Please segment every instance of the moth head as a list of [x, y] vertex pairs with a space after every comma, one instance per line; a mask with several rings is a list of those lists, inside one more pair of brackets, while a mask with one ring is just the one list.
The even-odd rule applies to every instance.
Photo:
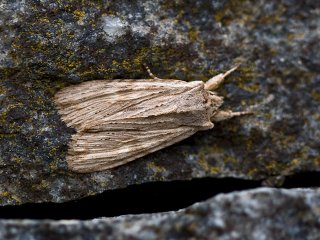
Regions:
[[210, 102], [210, 106], [215, 110], [219, 108], [223, 103], [223, 98], [222, 96], [218, 96], [215, 92], [209, 91], [208, 91]]
[[254, 113], [250, 111], [234, 112], [230, 111], [232, 110], [223, 110], [220, 108], [223, 103], [223, 97], [216, 95], [214, 92], [208, 91], [209, 92], [210, 112], [210, 119], [212, 122], [216, 122], [223, 121], [234, 117], [251, 114]]
[[217, 122], [229, 119], [233, 117], [238, 116], [250, 114], [252, 114], [252, 112], [250, 111], [236, 112], [221, 110], [220, 107], [222, 105], [223, 101], [223, 97], [218, 96], [214, 91], [215, 90], [221, 85], [226, 76], [230, 74], [238, 68], [238, 66], [236, 66], [224, 73], [219, 74], [213, 77], [206, 82], [205, 81], [204, 88], [208, 94], [208, 99], [210, 103], [210, 118], [212, 122]]

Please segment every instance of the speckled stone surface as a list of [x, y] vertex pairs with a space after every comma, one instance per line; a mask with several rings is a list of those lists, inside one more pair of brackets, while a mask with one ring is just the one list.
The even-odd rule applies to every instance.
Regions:
[[4, 220], [0, 220], [0, 238], [9, 240], [14, 239], [32, 239], [36, 240], [47, 239], [142, 239], [150, 240], [157, 239], [216, 239], [221, 240], [244, 239], [267, 240], [272, 239], [285, 240], [289, 239], [294, 240], [315, 240], [320, 238], [320, 190], [284, 190], [263, 188], [255, 190], [219, 195], [204, 202], [199, 203], [178, 212], [169, 212], [158, 214], [130, 215], [111, 218], [103, 218], [86, 221], [69, 220], [71, 221]]
[[[307, 170], [320, 171], [320, 53], [318, 49], [320, 25], [320, 1], [285, 0], [255, 1], [244, 0], [186, 1], [55, 1], [28, 1], [8, 0], [0, 2], [0, 205], [48, 201], [59, 202], [95, 194], [105, 190], [125, 187], [132, 184], [154, 181], [182, 180], [204, 177], [233, 177], [249, 179], [271, 179]], [[155, 74], [162, 78], [173, 78], [187, 80], [204, 80], [241, 62], [239, 70], [228, 79], [219, 93], [226, 97], [225, 108], [239, 110], [254, 105], [255, 115], [236, 119], [217, 124], [213, 130], [201, 132], [180, 143], [113, 170], [90, 174], [76, 174], [68, 171], [65, 159], [67, 144], [73, 131], [64, 125], [57, 113], [52, 98], [58, 90], [68, 85], [95, 79], [144, 78], [148, 76], [141, 63], [147, 63]], [[264, 103], [265, 98], [272, 101]]]

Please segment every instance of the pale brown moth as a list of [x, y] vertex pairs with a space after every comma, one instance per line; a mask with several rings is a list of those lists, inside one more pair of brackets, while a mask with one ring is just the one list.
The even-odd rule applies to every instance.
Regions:
[[214, 126], [213, 122], [217, 122], [241, 115], [248, 114], [248, 112], [236, 112], [220, 110], [223, 101], [222, 97], [217, 95], [214, 91], [223, 82], [224, 78], [236, 69], [236, 67], [223, 74], [216, 75], [206, 82], [198, 81], [189, 82], [171, 79], [161, 79], [154, 76], [147, 67], [147, 71], [152, 79], [97, 80], [85, 82], [75, 86], [66, 87], [55, 95], [55, 102], [63, 121], [70, 127], [75, 128], [77, 132], [72, 136], [67, 155], [68, 167], [73, 171], [82, 173], [100, 171], [116, 167], [122, 165], [187, 138], [198, 131], [210, 129]]

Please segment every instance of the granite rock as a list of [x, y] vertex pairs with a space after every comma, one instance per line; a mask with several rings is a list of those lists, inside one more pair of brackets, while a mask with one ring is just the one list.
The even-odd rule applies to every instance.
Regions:
[[[304, 1], [296, 0], [244, 1], [228, 0], [204, 1], [88, 1], [59, 1], [47, 0], [35, 1], [5, 0], [0, 2], [0, 205], [50, 201], [60, 202], [100, 193], [105, 190], [125, 187], [132, 184], [156, 181], [184, 180], [205, 177], [232, 177], [257, 180], [266, 179], [280, 179], [285, 176], [304, 171], [319, 171], [320, 167], [320, 54], [318, 50], [320, 2], [309, 0]], [[205, 80], [240, 63], [240, 69], [228, 79], [219, 93], [226, 97], [224, 108], [239, 110], [252, 107], [256, 114], [217, 124], [213, 130], [199, 133], [180, 143], [113, 170], [89, 174], [76, 174], [68, 170], [65, 160], [68, 142], [74, 130], [66, 127], [57, 113], [52, 98], [58, 90], [68, 85], [95, 79], [144, 78], [148, 76], [141, 64], [147, 63], [155, 74], [162, 78], [173, 78], [187, 80]]]
[[223, 240], [244, 239], [266, 240], [270, 239], [315, 240], [320, 238], [320, 194], [319, 190], [304, 189], [285, 190], [267, 188], [219, 195], [204, 202], [198, 203], [177, 212], [170, 212], [155, 214], [133, 215], [121, 216], [113, 218], [102, 218], [85, 221], [71, 220], [56, 221], [48, 220], [0, 220], [0, 238], [9, 240], [14, 239], [32, 239], [36, 240], [45, 239], [142, 239], [150, 240], [155, 239], [219, 239]]

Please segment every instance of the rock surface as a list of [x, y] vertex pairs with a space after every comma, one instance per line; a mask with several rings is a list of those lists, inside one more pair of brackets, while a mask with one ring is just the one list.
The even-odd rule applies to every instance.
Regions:
[[[99, 193], [103, 191], [151, 181], [183, 180], [204, 177], [233, 177], [249, 179], [260, 179], [277, 178], [297, 172], [320, 169], [320, 54], [318, 50], [320, 1], [302, 0], [243, 1], [233, 0], [201, 1], [145, 1], [141, 2], [125, 0], [117, 1], [55, 1], [51, 0], [33, 1], [8, 0], [0, 2], [0, 205], [48, 201], [59, 202]], [[163, 78], [173, 78], [187, 80], [204, 80], [241, 62], [239, 70], [230, 77], [219, 92], [226, 97], [225, 108], [239, 110], [254, 105], [255, 115], [236, 119], [218, 124], [211, 131], [201, 132], [180, 143], [113, 170], [90, 174], [76, 174], [69, 171], [65, 162], [67, 145], [73, 130], [66, 127], [57, 114], [52, 98], [58, 90], [68, 85], [94, 79], [146, 78], [147, 74], [141, 63], [147, 63], [155, 74]], [[265, 99], [273, 100], [264, 104]]]
[[320, 190], [284, 190], [265, 188], [260, 189], [220, 195], [177, 212], [169, 212], [156, 214], [130, 215], [111, 218], [103, 218], [86, 221], [71, 220], [67, 221], [56, 221], [46, 220], [42, 221], [32, 220], [0, 220], [0, 238], [9, 240], [14, 239], [32, 239], [36, 240], [45, 239], [142, 239], [150, 240], [155, 239], [219, 239], [223, 240], [240, 239], [247, 239], [266, 240], [270, 239], [315, 240], [320, 238]]

